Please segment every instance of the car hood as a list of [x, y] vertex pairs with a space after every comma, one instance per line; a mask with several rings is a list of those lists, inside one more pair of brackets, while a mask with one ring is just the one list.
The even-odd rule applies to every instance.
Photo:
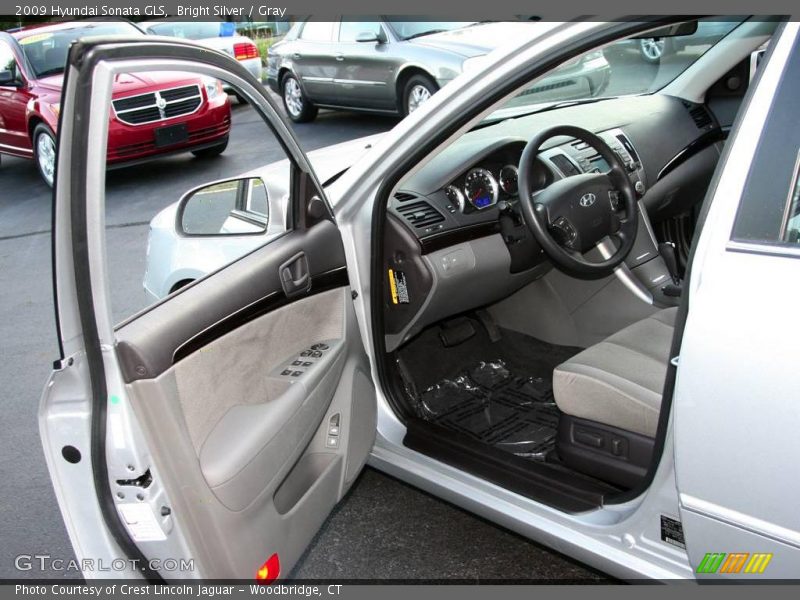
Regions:
[[[156, 88], [161, 88], [169, 84], [179, 85], [199, 82], [197, 74], [177, 72], [153, 72], [132, 74], [126, 73], [118, 74], [115, 78], [113, 89], [114, 96]], [[64, 74], [59, 74], [38, 79], [36, 84], [54, 91], [60, 91], [63, 86]]]
[[[307, 153], [308, 159], [320, 183], [324, 185], [330, 179], [349, 168], [370, 150], [385, 133], [368, 136], [315, 150]], [[253, 177], [260, 177], [289, 176], [288, 160], [285, 159], [241, 174], [240, 178]], [[174, 228], [175, 216], [179, 200], [164, 209], [151, 220], [150, 226], [154, 228]], [[287, 180], [286, 189], [290, 189]]]
[[535, 35], [537, 27], [537, 23], [527, 22], [499, 22], [495, 23], [484, 23], [408, 40], [409, 44], [448, 51], [466, 57], [485, 55], [499, 47], [512, 43], [518, 43]]

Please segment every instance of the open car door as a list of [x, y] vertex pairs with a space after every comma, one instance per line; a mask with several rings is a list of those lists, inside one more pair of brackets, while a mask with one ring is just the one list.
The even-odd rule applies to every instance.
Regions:
[[[183, 578], [265, 580], [287, 575], [322, 523], [360, 471], [375, 438], [376, 396], [355, 318], [341, 238], [322, 189], [286, 123], [260, 84], [241, 65], [220, 53], [181, 42], [145, 39], [78, 41], [70, 50], [61, 114], [54, 220], [54, 280], [61, 356], [45, 388], [40, 410], [40, 429], [51, 476], [72, 543], [86, 577], [139, 576], [156, 581]], [[229, 83], [255, 109], [288, 156], [291, 170], [285, 233], [212, 274], [185, 287], [116, 326], [112, 322], [104, 221], [106, 146], [112, 85], [116, 75], [145, 70], [177, 71], [203, 74]]]

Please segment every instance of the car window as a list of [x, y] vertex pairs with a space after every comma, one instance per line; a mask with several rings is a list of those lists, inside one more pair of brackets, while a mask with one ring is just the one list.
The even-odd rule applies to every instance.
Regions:
[[[553, 70], [544, 77], [537, 80], [488, 117], [492, 120], [566, 101], [576, 101], [657, 92], [675, 79], [710, 49], [742, 23], [743, 18], [725, 17], [699, 19], [695, 33], [671, 37], [628, 39], [618, 41], [586, 53]], [[532, 36], [537, 23], [510, 23], [504, 25], [509, 40], [525, 37], [524, 28], [529, 28]], [[474, 63], [479, 66], [480, 59], [476, 58]]]
[[112, 314], [117, 324], [186, 285], [203, 278], [275, 239], [287, 231], [292, 165], [279, 141], [251, 104], [237, 102], [228, 83], [190, 72], [147, 71], [120, 75], [114, 80], [119, 84], [112, 95], [107, 158], [106, 193], [106, 245]]
[[800, 244], [800, 190], [798, 182], [800, 166], [800, 121], [797, 117], [797, 99], [800, 94], [800, 79], [797, 75], [800, 64], [800, 42], [795, 41], [795, 45], [778, 86], [748, 174], [732, 232], [732, 239], [739, 242], [764, 244], [795, 245]]
[[474, 24], [474, 22], [439, 22], [431, 21], [426, 17], [416, 17], [407, 16], [400, 18], [390, 18], [386, 20], [397, 37], [403, 40], [413, 39], [462, 28]]
[[382, 30], [380, 22], [357, 19], [359, 20], [342, 20], [339, 30], [339, 42], [356, 42], [357, 36], [363, 33], [373, 34], [377, 37], [381, 36]]
[[35, 29], [18, 34], [19, 43], [37, 78], [58, 75], [64, 72], [69, 48], [73, 41], [85, 38], [99, 36], [130, 36], [143, 35], [141, 30], [126, 22], [98, 22], [88, 24], [78, 24], [62, 29], [40, 32]]
[[216, 22], [206, 22], [198, 21], [196, 22], [167, 22], [148, 25], [147, 31], [152, 34], [194, 40], [213, 38], [220, 36], [222, 23]]
[[304, 25], [300, 35], [300, 39], [308, 41], [325, 42], [333, 41], [333, 34], [335, 23], [331, 22], [309, 21], [304, 24]]
[[8, 72], [8, 79], [16, 81], [19, 77], [18, 69], [15, 57], [11, 49], [7, 43], [0, 41], [0, 72]]

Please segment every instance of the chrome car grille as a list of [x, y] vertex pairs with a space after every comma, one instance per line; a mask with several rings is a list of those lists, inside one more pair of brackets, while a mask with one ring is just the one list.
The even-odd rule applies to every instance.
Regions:
[[200, 85], [189, 85], [117, 99], [112, 102], [116, 118], [125, 123], [132, 125], [141, 125], [165, 120], [180, 116], [190, 115], [198, 110], [202, 103], [202, 97]]

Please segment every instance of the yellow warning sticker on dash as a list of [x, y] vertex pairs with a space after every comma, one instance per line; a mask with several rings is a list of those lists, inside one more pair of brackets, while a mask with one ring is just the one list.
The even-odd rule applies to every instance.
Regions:
[[408, 288], [404, 272], [391, 269], [388, 269], [388, 273], [392, 304], [396, 305], [401, 304], [408, 304], [410, 301], [408, 292]]

